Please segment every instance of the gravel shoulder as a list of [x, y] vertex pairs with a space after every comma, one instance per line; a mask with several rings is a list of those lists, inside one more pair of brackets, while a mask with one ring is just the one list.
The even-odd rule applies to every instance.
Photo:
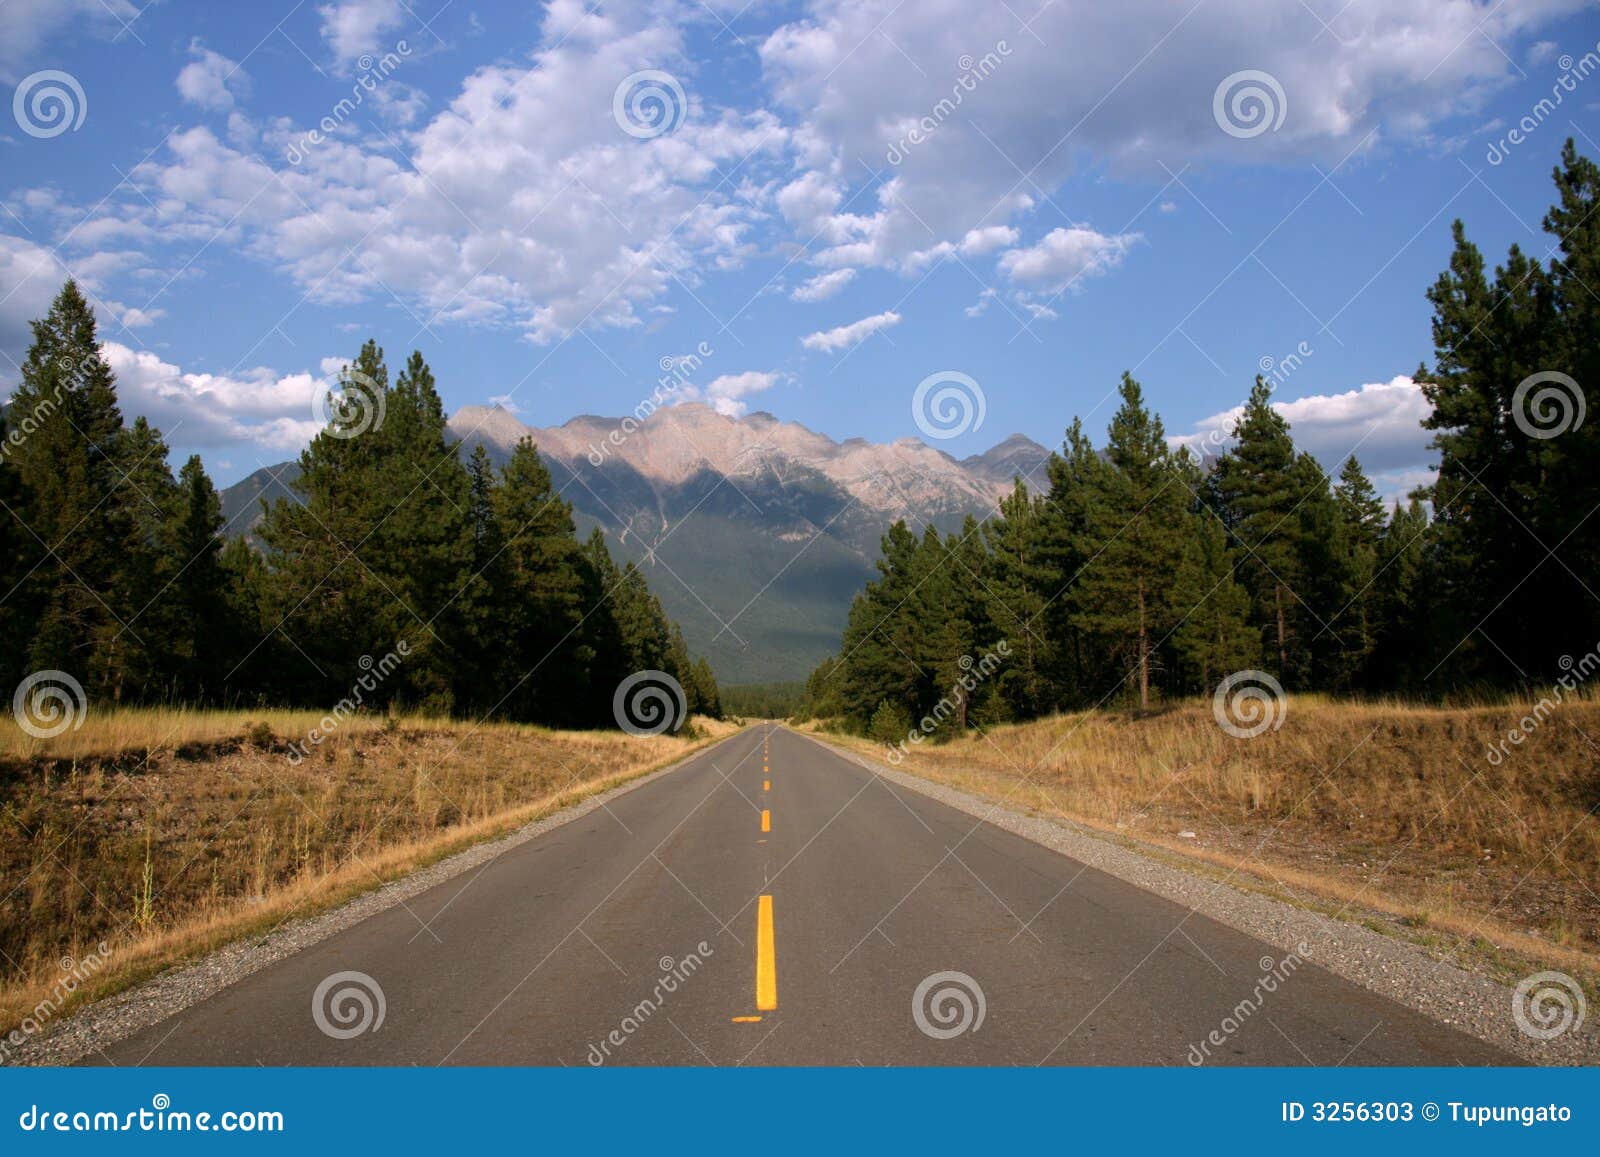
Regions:
[[1429, 955], [1420, 947], [1382, 934], [1360, 924], [1337, 919], [1160, 860], [1086, 829], [1035, 816], [896, 768], [804, 731], [795, 732], [890, 782], [919, 793], [1084, 864], [1145, 889], [1287, 952], [1307, 944], [1309, 961], [1352, 982], [1539, 1065], [1600, 1065], [1600, 1013], [1587, 1018], [1580, 1028], [1546, 1041], [1521, 1032], [1513, 1015], [1514, 989]]
[[547, 832], [580, 819], [626, 793], [680, 769], [740, 732], [701, 746], [664, 768], [637, 774], [606, 790], [586, 797], [510, 832], [459, 851], [404, 877], [386, 883], [334, 909], [285, 924], [265, 936], [242, 939], [213, 952], [193, 964], [168, 971], [130, 989], [81, 1008], [11, 1047], [9, 1065], [66, 1066], [202, 1001], [242, 979], [453, 878], [464, 874]]

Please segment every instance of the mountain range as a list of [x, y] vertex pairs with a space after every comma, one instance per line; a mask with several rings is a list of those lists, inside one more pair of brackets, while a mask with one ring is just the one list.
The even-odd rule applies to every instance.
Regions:
[[[1020, 433], [984, 453], [960, 460], [913, 437], [884, 444], [853, 438], [841, 442], [761, 411], [734, 418], [697, 402], [663, 408], [641, 422], [584, 415], [553, 428], [530, 428], [502, 407], [464, 406], [448, 423], [465, 452], [479, 442], [501, 464], [521, 438], [533, 437], [563, 496], [572, 504], [581, 535], [601, 526], [616, 556], [640, 564], [670, 616], [680, 623], [693, 652], [707, 656], [720, 681], [729, 684], [799, 680], [837, 647], [851, 599], [873, 575], [881, 535], [895, 519], [953, 530], [967, 514], [987, 515], [1019, 474], [1040, 481], [1049, 450]], [[260, 514], [260, 499], [293, 498], [294, 462], [260, 470], [223, 492], [223, 511], [231, 533], [247, 533]]]

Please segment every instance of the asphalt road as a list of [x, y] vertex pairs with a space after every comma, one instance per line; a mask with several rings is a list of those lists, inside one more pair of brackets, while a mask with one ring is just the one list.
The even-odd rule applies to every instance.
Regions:
[[745, 731], [587, 815], [262, 971], [90, 1059], [125, 1064], [407, 1065], [764, 1064], [1186, 1065], [1215, 1032], [1206, 1064], [1515, 1064], [1512, 1057], [1318, 968], [1182, 907], [883, 780], [803, 736], [765, 725]]

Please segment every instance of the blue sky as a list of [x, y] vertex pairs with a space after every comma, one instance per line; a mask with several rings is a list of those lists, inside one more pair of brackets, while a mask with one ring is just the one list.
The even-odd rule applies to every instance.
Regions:
[[1426, 479], [1428, 459], [1411, 372], [1432, 354], [1424, 292], [1448, 259], [1450, 221], [1459, 215], [1492, 261], [1514, 240], [1542, 256], [1550, 171], [1565, 137], [1600, 155], [1600, 23], [1594, 5], [1561, 0], [1273, 0], [976, 3], [970, 0], [556, 4], [372, 0], [234, 5], [118, 0], [2, 0], [0, 76], [10, 100], [0, 131], [0, 389], [14, 385], [27, 327], [69, 272], [92, 292], [129, 412], [149, 412], [181, 453], [197, 449], [222, 483], [292, 455], [314, 431], [312, 399], [367, 335], [396, 363], [421, 347], [451, 408], [500, 399], [533, 426], [630, 411], [652, 390], [664, 359], [711, 347], [685, 394], [732, 413], [761, 408], [834, 436], [887, 440], [947, 432], [912, 413], [917, 383], [944, 371], [969, 375], [985, 404], [982, 424], [936, 442], [959, 458], [1021, 431], [1052, 445], [1075, 413], [1103, 431], [1119, 372], [1133, 369], [1174, 435], [1204, 437], [1266, 366], [1302, 439], [1332, 467], [1355, 445], [1391, 494]]

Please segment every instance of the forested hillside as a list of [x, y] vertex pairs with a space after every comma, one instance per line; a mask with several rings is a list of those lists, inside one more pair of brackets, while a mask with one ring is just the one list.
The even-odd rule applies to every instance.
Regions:
[[[1434, 363], [1416, 375], [1431, 406], [1439, 473], [1436, 484], [1385, 511], [1354, 453], [1327, 466], [1299, 449], [1264, 380], [1258, 378], [1223, 454], [1205, 463], [1170, 445], [1137, 380], [1123, 375], [1120, 405], [1098, 447], [1077, 420], [1048, 464], [1048, 490], [1035, 494], [1019, 481], [995, 517], [952, 534], [895, 523], [884, 537], [880, 574], [854, 602], [839, 655], [821, 664], [808, 681], [806, 714], [839, 717], [888, 739], [933, 711], [939, 733], [950, 735], [973, 723], [1028, 718], [1067, 708], [1119, 703], [1148, 707], [1157, 700], [1212, 691], [1230, 675], [1266, 676], [1286, 689], [1430, 697], [1455, 689], [1527, 685], [1590, 674], [1600, 633], [1600, 607], [1590, 591], [1600, 564], [1600, 434], [1585, 420], [1582, 384], [1600, 381], [1600, 171], [1568, 142], [1555, 177], [1558, 199], [1543, 221], [1551, 247], [1545, 260], [1513, 249], [1491, 275], [1458, 221], [1451, 263], [1432, 288]], [[974, 665], [1005, 644], [993, 672]]]
[[380, 712], [387, 706], [571, 726], [612, 726], [614, 688], [634, 671], [665, 670], [683, 685], [689, 711], [719, 714], [715, 681], [705, 660], [695, 661], [635, 566], [616, 566], [598, 533], [580, 542], [571, 515], [531, 440], [519, 443], [498, 471], [483, 452], [458, 456], [430, 368], [415, 352], [392, 382], [382, 351], [369, 341], [346, 369], [326, 428], [301, 456], [292, 499], [278, 498], [254, 532], [265, 548], [221, 536], [222, 504], [197, 455], [172, 474], [162, 433], [140, 418], [124, 426], [113, 374], [99, 351], [93, 312], [71, 280], [39, 322], [9, 413], [0, 468], [0, 585], [12, 594], [0, 602], [0, 682], [11, 688], [32, 671], [64, 672], [97, 702], [320, 706], [348, 700]]

